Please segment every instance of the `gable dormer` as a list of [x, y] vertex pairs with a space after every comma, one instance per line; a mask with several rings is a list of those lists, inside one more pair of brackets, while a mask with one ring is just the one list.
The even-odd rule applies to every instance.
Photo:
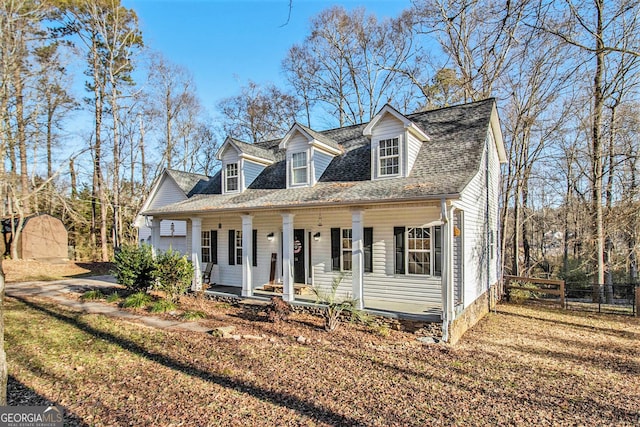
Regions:
[[363, 135], [371, 138], [371, 174], [372, 180], [402, 177], [406, 177], [410, 174], [419, 151], [423, 143], [430, 140], [429, 136], [412, 121], [387, 104], [382, 108], [363, 130]]
[[266, 167], [274, 162], [274, 157], [271, 151], [255, 145], [240, 141], [230, 137], [228, 137], [216, 154], [216, 158], [221, 161], [222, 165], [221, 175], [222, 183], [222, 194], [227, 194], [240, 193], [247, 189]]
[[295, 123], [279, 144], [279, 149], [286, 149], [286, 172], [287, 188], [304, 187], [310, 187], [315, 185], [335, 156], [341, 154], [342, 150], [336, 142], [324, 135], [298, 123]]

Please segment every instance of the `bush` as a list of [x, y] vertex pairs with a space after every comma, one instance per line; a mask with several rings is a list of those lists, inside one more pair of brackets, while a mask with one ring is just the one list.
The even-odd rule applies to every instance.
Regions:
[[282, 321], [287, 321], [288, 317], [292, 311], [291, 305], [283, 300], [281, 297], [273, 296], [275, 297], [271, 297], [271, 302], [267, 309], [268, 317], [269, 321], [275, 323], [279, 323]]
[[163, 313], [172, 311], [176, 309], [176, 305], [170, 301], [163, 299], [152, 304], [150, 311], [156, 313]]
[[151, 303], [151, 297], [144, 292], [140, 291], [129, 296], [124, 300], [123, 307], [128, 308], [143, 308]]
[[534, 291], [540, 288], [534, 284], [530, 282], [514, 282], [515, 285], [528, 289], [532, 289], [531, 291], [522, 289], [511, 289], [509, 295], [510, 301], [518, 304], [524, 302], [525, 300], [532, 299], [540, 298], [542, 294]]
[[173, 303], [177, 303], [180, 296], [187, 292], [191, 284], [194, 272], [193, 266], [187, 257], [171, 249], [158, 255], [156, 261], [156, 269], [155, 273], [156, 281], [156, 289], [164, 292], [168, 300]]
[[127, 245], [123, 246], [114, 256], [115, 269], [114, 273], [118, 283], [123, 285], [128, 289], [134, 291], [143, 291], [153, 285], [155, 276], [155, 265], [152, 254], [151, 247], [144, 244], [140, 246]]
[[344, 313], [349, 313], [353, 316], [359, 317], [361, 311], [356, 308], [357, 300], [349, 297], [343, 298], [338, 298], [336, 294], [340, 283], [345, 275], [341, 275], [333, 279], [331, 289], [329, 292], [325, 292], [315, 287], [311, 288], [316, 296], [316, 303], [320, 304], [324, 306], [324, 312], [323, 316], [325, 321], [325, 330], [332, 331], [336, 329], [339, 324], [340, 320]]

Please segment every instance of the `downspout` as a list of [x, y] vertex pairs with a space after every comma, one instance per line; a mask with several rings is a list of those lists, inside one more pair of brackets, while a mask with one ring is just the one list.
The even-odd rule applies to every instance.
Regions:
[[451, 303], [452, 301], [451, 282], [450, 265], [452, 261], [450, 254], [451, 241], [450, 240], [450, 223], [447, 210], [446, 199], [441, 198], [441, 214], [442, 228], [441, 232], [442, 244], [441, 276], [442, 290], [442, 338], [444, 342], [449, 342], [449, 328], [452, 317]]
[[488, 309], [490, 312], [492, 308], [492, 304], [491, 302], [492, 298], [490, 290], [491, 284], [490, 278], [491, 268], [491, 235], [492, 233], [490, 223], [490, 179], [489, 156], [489, 144], [490, 137], [489, 133], [485, 139], [485, 189], [486, 193], [485, 214], [485, 222], [486, 242], [485, 246], [486, 250], [486, 283], [488, 302]]

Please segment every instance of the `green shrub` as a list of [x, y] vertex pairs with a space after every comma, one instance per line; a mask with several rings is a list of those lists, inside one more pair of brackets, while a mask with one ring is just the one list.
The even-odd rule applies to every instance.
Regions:
[[207, 317], [205, 313], [201, 311], [195, 310], [187, 310], [181, 316], [183, 320], [189, 320], [187, 321], [203, 319]]
[[93, 289], [95, 290], [86, 291], [81, 297], [82, 300], [99, 300], [104, 298], [104, 294], [98, 289]]
[[116, 291], [107, 296], [106, 301], [110, 303], [112, 303], [118, 301], [120, 298], [120, 296], [118, 292]]
[[324, 311], [323, 315], [325, 322], [325, 330], [332, 331], [338, 327], [341, 317], [346, 313], [350, 313], [352, 317], [354, 316], [358, 317], [361, 312], [356, 306], [357, 300], [349, 297], [343, 298], [337, 298], [337, 289], [344, 276], [342, 273], [341, 275], [333, 279], [330, 291], [326, 292], [313, 286], [312, 289], [316, 297], [316, 303], [324, 306]]
[[130, 308], [143, 308], [151, 303], [151, 297], [144, 292], [140, 291], [129, 296], [124, 300], [123, 307]]
[[158, 254], [156, 261], [156, 289], [164, 292], [168, 300], [176, 304], [180, 296], [187, 292], [192, 282], [194, 271], [193, 265], [185, 256], [178, 252], [169, 249], [168, 251]]
[[163, 313], [172, 311], [176, 309], [176, 305], [170, 301], [169, 301], [165, 299], [161, 299], [152, 304], [150, 311], [156, 313]]
[[121, 247], [114, 257], [115, 270], [114, 272], [117, 282], [123, 285], [128, 289], [134, 291], [142, 291], [147, 289], [153, 285], [155, 276], [155, 263], [153, 259], [151, 247], [143, 243], [141, 246], [127, 245]]

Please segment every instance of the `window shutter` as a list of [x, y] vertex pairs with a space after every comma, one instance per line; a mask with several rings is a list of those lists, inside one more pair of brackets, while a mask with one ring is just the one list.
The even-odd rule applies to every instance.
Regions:
[[373, 272], [373, 228], [365, 227], [364, 230], [364, 272]]
[[395, 258], [395, 274], [405, 274], [405, 227], [394, 227], [394, 236]]
[[257, 266], [257, 230], [255, 229], [253, 230], [252, 241], [252, 264], [254, 267]]
[[218, 264], [218, 241], [217, 230], [211, 230], [210, 233], [210, 246], [211, 244], [210, 253], [210, 258], [212, 263], [214, 264]]
[[229, 230], [228, 233], [229, 240], [228, 245], [229, 265], [235, 265], [235, 260], [236, 256], [235, 249], [235, 230]]
[[340, 271], [340, 245], [341, 241], [340, 234], [340, 228], [331, 228], [331, 247], [332, 267], [332, 271]]

